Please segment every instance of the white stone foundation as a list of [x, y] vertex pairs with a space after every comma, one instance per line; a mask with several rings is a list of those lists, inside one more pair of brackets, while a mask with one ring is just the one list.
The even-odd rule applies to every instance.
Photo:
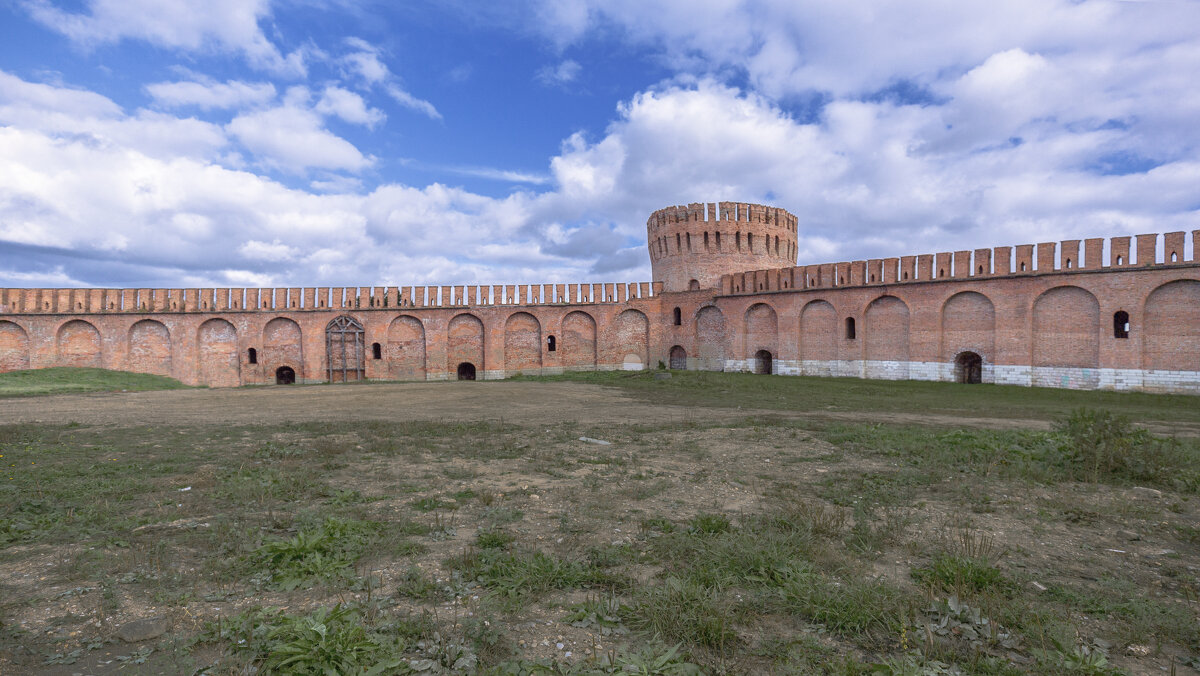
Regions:
[[[1200, 394], [1200, 371], [1182, 371], [1065, 367], [1040, 367], [987, 364], [982, 365], [982, 383], [1074, 389], [1095, 389], [1121, 391], [1143, 391], [1163, 393]], [[836, 377], [855, 377], [868, 379], [954, 382], [957, 378], [955, 363], [936, 362], [857, 360], [776, 360], [772, 364], [773, 374]], [[724, 363], [724, 371], [754, 372], [756, 359], [726, 359]]]

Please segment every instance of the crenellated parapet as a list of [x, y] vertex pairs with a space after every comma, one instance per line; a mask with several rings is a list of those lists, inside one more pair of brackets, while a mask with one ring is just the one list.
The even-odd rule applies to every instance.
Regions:
[[716, 288], [721, 275], [746, 270], [794, 263], [797, 252], [797, 218], [783, 209], [764, 205], [734, 202], [721, 202], [670, 207], [653, 212], [647, 222], [648, 247], [655, 281], [663, 281], [666, 291], [679, 291]]
[[761, 269], [722, 275], [719, 292], [724, 295], [759, 293], [766, 291], [901, 284], [955, 280], [1079, 273], [1084, 272], [1200, 264], [1200, 229], [1191, 232], [1191, 256], [1186, 258], [1188, 233], [1182, 231], [1158, 234], [1085, 239], [913, 255], [878, 259]]
[[235, 312], [320, 311], [333, 309], [434, 308], [584, 304], [615, 304], [662, 294], [661, 282], [619, 283], [354, 287], [126, 289], [72, 289], [18, 288], [0, 289], [0, 314], [188, 313]]

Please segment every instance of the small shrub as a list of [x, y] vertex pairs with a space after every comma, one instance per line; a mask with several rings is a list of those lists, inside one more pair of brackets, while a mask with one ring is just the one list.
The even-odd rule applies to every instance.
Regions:
[[349, 578], [352, 574], [349, 568], [362, 554], [365, 549], [368, 536], [375, 526], [366, 522], [328, 518], [318, 528], [302, 531], [291, 537], [271, 540], [265, 543], [252, 554], [253, 561], [266, 572], [271, 586], [283, 590], [292, 590], [315, 582]]
[[734, 627], [736, 622], [734, 605], [715, 588], [677, 577], [668, 577], [664, 584], [646, 589], [638, 596], [633, 624], [659, 638], [700, 646], [726, 654], [737, 646], [739, 639]]
[[365, 628], [357, 612], [349, 607], [338, 606], [331, 609], [321, 608], [306, 616], [284, 616], [267, 636], [268, 645], [261, 673], [305, 675], [384, 673], [388, 669], [396, 669], [404, 662], [395, 647]]
[[728, 517], [720, 514], [716, 514], [700, 513], [689, 522], [690, 530], [694, 533], [711, 535], [729, 532], [732, 528], [732, 524]]
[[491, 530], [479, 530], [477, 537], [477, 545], [482, 549], [504, 549], [510, 544], [515, 541], [515, 536], [510, 533], [500, 530], [489, 529]]
[[1016, 584], [1005, 577], [1001, 571], [985, 559], [960, 556], [944, 553], [935, 557], [929, 565], [912, 569], [912, 577], [930, 589], [960, 594], [993, 592], [1007, 595], [1016, 591]]
[[1128, 419], [1105, 411], [1080, 408], [1056, 423], [1055, 428], [1061, 439], [1057, 462], [1070, 479], [1091, 482], [1139, 482], [1178, 487], [1190, 492], [1200, 491], [1200, 466], [1192, 455], [1187, 453], [1177, 440], [1154, 437], [1147, 430], [1134, 428]]

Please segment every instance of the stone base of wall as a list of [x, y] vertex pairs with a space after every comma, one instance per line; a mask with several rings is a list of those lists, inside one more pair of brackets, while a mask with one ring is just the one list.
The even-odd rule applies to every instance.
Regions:
[[[982, 370], [983, 383], [1074, 389], [1095, 389], [1121, 391], [1142, 391], [1162, 393], [1200, 394], [1200, 371], [1179, 371], [1066, 367], [1038, 367], [984, 364]], [[773, 374], [833, 377], [854, 377], [867, 379], [954, 382], [957, 378], [954, 364], [938, 362], [855, 360], [816, 361], [812, 360], [774, 360]], [[724, 360], [723, 371], [755, 372], [755, 359]]]

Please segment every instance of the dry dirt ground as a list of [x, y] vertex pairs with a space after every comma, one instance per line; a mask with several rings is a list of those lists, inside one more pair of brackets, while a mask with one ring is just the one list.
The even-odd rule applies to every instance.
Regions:
[[[609, 557], [626, 584], [616, 593], [633, 607], [640, 591], [680, 565], [658, 552], [658, 521], [683, 526], [700, 514], [725, 514], [735, 523], [786, 504], [815, 505], [836, 517], [818, 548], [820, 564], [856, 579], [879, 580], [919, 599], [938, 595], [915, 580], [912, 572], [967, 537], [983, 543], [1015, 594], [1073, 636], [1077, 646], [1105, 645], [1109, 665], [1133, 674], [1189, 673], [1200, 646], [1179, 644], [1177, 637], [1196, 634], [1164, 623], [1197, 622], [1200, 500], [1166, 490], [1081, 483], [1038, 484], [1002, 475], [948, 476], [922, 484], [903, 459], [881, 448], [862, 453], [804, 421], [1011, 430], [1048, 430], [1044, 421], [891, 414], [849, 414], [682, 407], [631, 399], [617, 389], [574, 383], [493, 382], [199, 390], [56, 396], [3, 401], [0, 422], [59, 426], [73, 448], [95, 444], [101, 460], [118, 464], [168, 460], [178, 445], [179, 467], [148, 472], [120, 508], [134, 518], [72, 540], [19, 541], [0, 549], [0, 674], [237, 673], [247, 661], [227, 641], [194, 642], [214, 622], [255, 606], [298, 612], [381, 596], [395, 610], [430, 613], [452, 632], [462, 618], [487, 616], [515, 657], [574, 663], [635, 642], [640, 632], [609, 634], [567, 621], [569, 608], [602, 593], [592, 588], [555, 589], [512, 604], [456, 574], [449, 560], [476, 550], [480, 533], [504, 532], [519, 546], [571, 561]], [[385, 551], [371, 549], [353, 568], [360, 585], [323, 584], [291, 591], [272, 589], [215, 559], [246, 555], [222, 549], [216, 529], [257, 531], [248, 548], [273, 534], [294, 535], [296, 514], [329, 505], [368, 521], [420, 525]], [[662, 637], [668, 645], [682, 642], [708, 670], [732, 673], [819, 673], [835, 662], [866, 662], [903, 654], [907, 637], [870, 634], [869, 641], [826, 630], [813, 617], [780, 615], [747, 602], [749, 615], [738, 613], [734, 650], [688, 645], [677, 636]], [[292, 495], [240, 493], [233, 481], [250, 471], [304, 479], [319, 487]], [[139, 643], [119, 640], [121, 627], [147, 616], [164, 618], [167, 632]], [[874, 520], [878, 551], [854, 554], [845, 549], [856, 520]], [[1017, 671], [1038, 672], [1037, 645], [991, 651]], [[436, 427], [404, 431], [364, 424], [427, 421]], [[735, 608], [744, 601], [736, 589], [721, 601]]]

